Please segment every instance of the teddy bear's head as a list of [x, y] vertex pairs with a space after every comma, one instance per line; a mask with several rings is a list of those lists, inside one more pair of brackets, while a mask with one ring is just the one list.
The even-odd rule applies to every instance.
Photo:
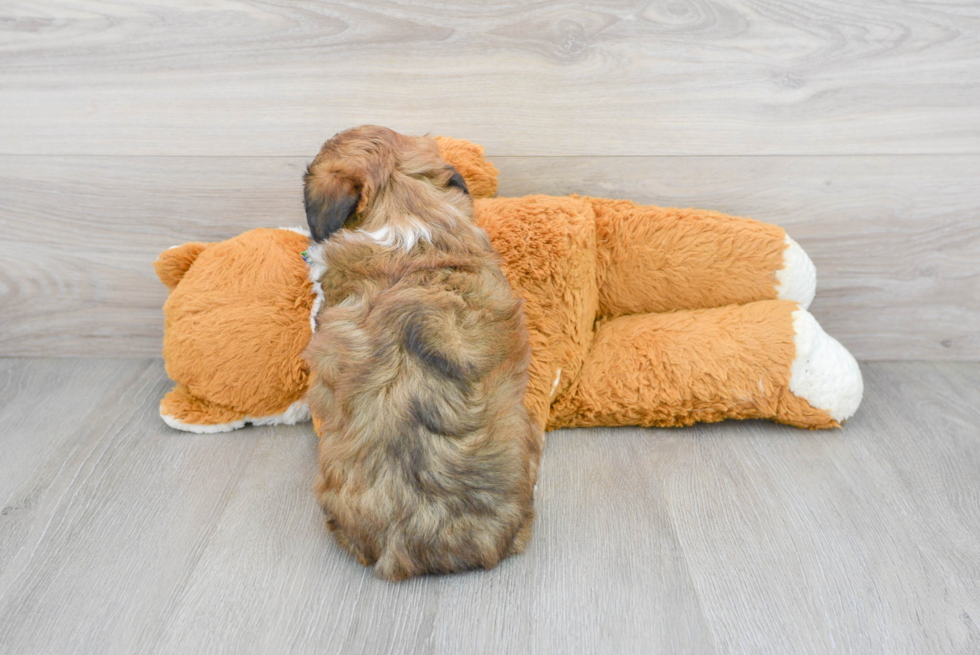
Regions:
[[315, 297], [302, 254], [309, 242], [304, 232], [281, 229], [256, 229], [219, 243], [191, 243], [163, 252], [155, 265], [159, 278], [172, 290], [164, 306], [165, 320], [163, 351], [167, 372], [177, 385], [161, 402], [161, 415], [171, 427], [196, 432], [215, 432], [236, 429], [247, 423], [294, 423], [309, 416], [302, 399], [309, 376], [300, 356], [311, 335], [310, 319]]

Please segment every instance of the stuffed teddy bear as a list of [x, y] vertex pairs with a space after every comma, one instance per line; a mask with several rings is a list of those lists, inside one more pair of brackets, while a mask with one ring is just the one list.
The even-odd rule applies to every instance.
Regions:
[[[626, 201], [576, 196], [495, 198], [497, 171], [474, 143], [439, 137], [440, 153], [464, 178], [475, 201], [476, 221], [488, 234], [515, 293], [522, 298], [533, 353], [525, 405], [544, 429], [596, 426], [680, 426], [702, 421], [761, 418], [806, 428], [837, 427], [857, 410], [863, 391], [861, 372], [853, 357], [806, 310], [815, 293], [815, 268], [803, 250], [778, 227], [710, 211], [642, 206]], [[310, 377], [301, 355], [316, 327], [315, 318], [324, 294], [311, 282], [320, 278], [303, 257], [309, 243], [305, 229], [256, 229], [220, 243], [189, 243], [163, 252], [155, 265], [158, 276], [171, 290], [165, 305], [164, 357], [168, 374], [177, 384], [161, 401], [161, 417], [174, 428], [201, 433], [225, 431], [251, 424], [291, 424], [310, 418], [303, 399]]]

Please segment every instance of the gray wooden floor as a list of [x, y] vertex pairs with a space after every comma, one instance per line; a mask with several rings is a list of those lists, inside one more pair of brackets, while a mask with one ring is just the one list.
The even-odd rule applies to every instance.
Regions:
[[864, 363], [867, 397], [857, 417], [841, 431], [808, 432], [761, 422], [737, 422], [671, 430], [617, 429], [554, 432], [547, 443], [534, 538], [527, 554], [508, 560], [496, 570], [390, 584], [376, 579], [339, 550], [325, 530], [310, 487], [315, 474], [315, 438], [309, 426], [253, 428], [225, 435], [201, 436], [172, 431], [157, 418], [157, 403], [169, 385], [159, 359], [84, 360], [0, 359], [0, 650], [4, 653], [189, 653], [577, 652], [980, 653], [980, 363]]

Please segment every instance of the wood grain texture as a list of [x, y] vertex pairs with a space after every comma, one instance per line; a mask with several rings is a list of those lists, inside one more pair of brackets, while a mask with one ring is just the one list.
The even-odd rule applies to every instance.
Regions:
[[[703, 157], [497, 158], [501, 195], [584, 193], [670, 206], [699, 206], [780, 224], [807, 249], [818, 267], [819, 289], [812, 310], [827, 330], [862, 359], [980, 359], [980, 187], [980, 156], [942, 156], [890, 157]], [[220, 240], [257, 226], [304, 225], [300, 181], [307, 158], [157, 157], [0, 157], [0, 355], [154, 356], [159, 353], [166, 290], [153, 273], [152, 261], [165, 248], [192, 240]]]
[[[891, 363], [887, 366], [864, 366], [866, 386], [875, 392], [869, 395], [858, 419], [866, 427], [844, 435], [846, 444], [879, 490], [882, 504], [888, 508], [919, 549], [922, 571], [944, 581], [944, 595], [964, 600], [961, 613], [945, 617], [949, 640], [937, 651], [964, 652], [980, 649], [980, 525], [975, 518], [980, 515], [980, 386], [980, 365]], [[908, 409], [896, 413], [898, 406]]]
[[0, 384], [4, 398], [0, 414], [0, 451], [22, 451], [0, 481], [0, 527], [0, 653], [90, 652], [135, 652], [141, 634], [154, 629], [194, 568], [240, 477], [258, 435], [231, 434], [215, 439], [197, 439], [159, 426], [158, 402], [169, 385], [159, 360], [49, 360], [21, 361], [0, 360]]
[[20, 0], [0, 6], [0, 89], [0, 154], [221, 155], [305, 155], [327, 135], [352, 125], [374, 122], [412, 133], [429, 131], [465, 135], [486, 145], [492, 155], [674, 155], [980, 153], [980, 5], [962, 0], [940, 3], [828, 0], [773, 3], [693, 0], [527, 3], [510, 0], [487, 5], [459, 0], [433, 3], [220, 1], [205, 3], [59, 1]]
[[[728, 424], [695, 428], [695, 434], [668, 435], [663, 445], [647, 454], [652, 478], [660, 480], [701, 602], [721, 652], [896, 652], [967, 652], [980, 646], [979, 637], [961, 617], [976, 615], [980, 599], [946, 571], [941, 571], [910, 536], [886, 499], [845, 445], [852, 433], [868, 432], [867, 417], [860, 413], [842, 433], [789, 432], [767, 424]], [[894, 421], [875, 427], [879, 441], [894, 431]], [[959, 487], [973, 484], [974, 475], [956, 479]], [[898, 410], [893, 400], [887, 403], [893, 415]], [[956, 548], [942, 539], [943, 550]], [[980, 443], [973, 443], [974, 457]]]
[[[325, 529], [322, 514], [312, 501], [315, 449], [309, 440], [290, 433], [289, 438], [270, 438], [253, 452], [253, 462], [196, 569], [200, 572], [183, 591], [179, 608], [170, 619], [159, 643], [161, 652], [174, 653], [212, 649], [233, 652], [304, 652], [371, 653], [384, 652], [627, 652], [638, 647], [674, 652], [706, 652], [712, 642], [658, 489], [645, 486], [641, 471], [628, 466], [645, 444], [619, 444], [601, 455], [587, 445], [573, 443], [557, 465], [558, 477], [546, 473], [539, 488], [537, 534], [525, 556], [509, 559], [495, 570], [415, 580], [397, 586], [381, 581], [341, 552]], [[259, 557], [241, 557], [243, 543]], [[569, 497], [564, 489], [570, 484], [583, 492]]]
[[666, 430], [602, 429], [551, 432], [537, 502], [539, 513], [529, 551], [491, 571], [418, 579], [397, 585], [380, 581], [335, 545], [314, 502], [315, 437], [308, 426], [252, 428], [225, 435], [191, 435], [167, 429], [155, 412], [167, 385], [160, 360], [0, 360], [0, 452], [14, 454], [0, 464], [0, 653], [373, 653], [548, 652], [645, 653], [837, 652], [966, 653], [980, 650], [980, 496], [980, 363], [873, 363], [865, 365], [866, 403], [841, 431], [811, 432], [755, 421]]

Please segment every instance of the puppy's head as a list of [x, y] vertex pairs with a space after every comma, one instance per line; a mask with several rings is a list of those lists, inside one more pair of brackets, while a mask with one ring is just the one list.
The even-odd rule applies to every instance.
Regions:
[[427, 137], [409, 137], [380, 126], [362, 126], [339, 133], [325, 143], [304, 176], [304, 196], [308, 224], [314, 240], [322, 241], [341, 228], [356, 226], [375, 229], [402, 219], [431, 220], [445, 212], [446, 206], [452, 206], [455, 214], [472, 215], [472, 205], [465, 182], [460, 174], [441, 158], [435, 141]]

